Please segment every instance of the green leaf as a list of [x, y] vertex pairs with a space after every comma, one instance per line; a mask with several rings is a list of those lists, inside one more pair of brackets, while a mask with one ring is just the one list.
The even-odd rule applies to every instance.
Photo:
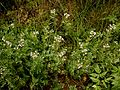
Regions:
[[107, 82], [113, 79], [111, 78], [113, 77], [108, 77], [110, 78], [105, 79], [105, 82]]
[[104, 77], [106, 75], [107, 71], [102, 73], [101, 72], [100, 77]]
[[95, 85], [91, 86], [95, 89], [93, 90], [101, 90], [100, 86]]
[[91, 73], [93, 74], [89, 74], [93, 77], [97, 77], [99, 75], [95, 73]]
[[72, 90], [77, 90], [75, 86], [70, 86], [69, 89]]
[[101, 90], [101, 87], [100, 86], [96, 86], [96, 89], [94, 90]]
[[93, 82], [95, 82], [99, 83], [101, 81], [97, 78], [91, 77], [89, 78], [92, 79]]
[[102, 80], [103, 84], [105, 87], [106, 89], [107, 87], [107, 86], [104, 80]]
[[110, 21], [115, 22], [117, 20], [116, 16], [112, 15], [110, 15], [105, 18], [108, 19]]
[[98, 65], [98, 63], [95, 67], [95, 71], [98, 73], [101, 73], [101, 71]]
[[112, 72], [117, 72], [118, 70], [119, 69], [115, 66], [113, 66], [113, 68]]

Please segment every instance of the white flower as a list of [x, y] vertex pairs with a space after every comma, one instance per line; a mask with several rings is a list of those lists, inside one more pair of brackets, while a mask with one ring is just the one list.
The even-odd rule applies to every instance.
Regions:
[[116, 29], [116, 25], [114, 23], [113, 25], [113, 29]]
[[7, 45], [11, 47], [12, 45], [13, 44], [9, 41], [5, 41]]
[[116, 44], [118, 44], [118, 42], [116, 41], [113, 42]]
[[22, 39], [18, 42], [18, 44], [19, 42], [18, 47], [23, 47], [24, 45], [24, 39]]
[[109, 48], [110, 47], [108, 43], [102, 46], [105, 48]]
[[56, 35], [58, 36], [54, 37], [55, 41], [60, 42], [65, 40], [61, 37], [63, 36]]
[[114, 24], [109, 24], [109, 28], [110, 30], [115, 29], [116, 29], [116, 25]]
[[66, 49], [62, 51], [58, 54], [59, 56], [60, 57], [61, 57], [66, 54], [67, 49]]
[[30, 52], [30, 56], [34, 59], [38, 57], [39, 53], [36, 51], [34, 52]]
[[92, 31], [90, 33], [90, 37], [94, 37], [96, 34], [96, 32]]
[[79, 64], [77, 66], [79, 70], [83, 65], [81, 64]]
[[2, 39], [5, 43], [5, 37], [3, 35]]
[[92, 87], [96, 88], [98, 86], [94, 85]]
[[[13, 44], [9, 41], [5, 40], [5, 37], [3, 35], [2, 39], [7, 45], [11, 47], [12, 45]], [[5, 44], [4, 43], [4, 45], [5, 45]]]
[[36, 35], [40, 33], [38, 31], [34, 31], [33, 34]]
[[70, 15], [71, 14], [65, 13], [64, 14], [65, 18], [68, 18]]
[[105, 30], [108, 32], [112, 31], [110, 30], [115, 30], [116, 29], [116, 25], [114, 24], [109, 24], [108, 28]]
[[13, 22], [11, 25], [10, 23], [10, 27], [15, 28], [13, 27], [15, 26]]
[[1, 67], [0, 70], [0, 74], [2, 75], [6, 69], [6, 67]]
[[56, 10], [54, 9], [52, 10], [50, 10], [51, 15], [52, 14], [55, 14], [56, 12]]
[[88, 50], [87, 49], [83, 49], [82, 52], [87, 52]]
[[67, 60], [67, 56], [63, 56], [62, 60], [65, 61]]
[[78, 63], [80, 63], [80, 60], [78, 60]]
[[89, 50], [86, 49], [84, 49], [82, 50], [83, 56], [87, 55], [87, 51]]
[[80, 48], [83, 48], [83, 43], [81, 42], [79, 42]]

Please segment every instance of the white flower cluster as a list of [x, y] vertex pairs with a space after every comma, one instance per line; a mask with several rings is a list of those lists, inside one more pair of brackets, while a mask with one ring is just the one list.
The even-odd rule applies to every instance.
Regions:
[[83, 55], [87, 55], [87, 53], [88, 49], [83, 49], [82, 51]]
[[83, 53], [83, 57], [85, 55], [87, 55], [88, 49], [84, 48], [89, 44], [87, 43], [79, 42], [79, 44], [81, 51]]
[[94, 37], [96, 34], [96, 32], [92, 31], [90, 33], [90, 37]]
[[87, 49], [83, 49], [82, 52], [87, 52], [88, 50]]
[[6, 41], [6, 44], [11, 47], [12, 45], [13, 44], [9, 41]]
[[55, 41], [60, 43], [61, 42], [65, 40], [62, 38], [63, 37], [58, 35], [54, 37]]
[[67, 60], [67, 56], [63, 56], [62, 59], [62, 61], [66, 61]]
[[113, 42], [117, 45], [118, 45], [118, 42], [116, 41]]
[[2, 38], [2, 42], [3, 40], [7, 45], [11, 47], [12, 45], [13, 44], [9, 41], [5, 40], [5, 39], [4, 35]]
[[109, 48], [110, 46], [108, 43], [104, 45], [103, 44], [103, 48]]
[[67, 19], [70, 15], [71, 14], [65, 13], [64, 14], [65, 18]]
[[23, 47], [24, 45], [24, 39], [20, 39], [20, 41], [18, 41], [19, 45], [18, 43], [18, 47]]
[[38, 57], [39, 53], [36, 51], [34, 52], [30, 52], [30, 56], [34, 59]]
[[79, 45], [82, 50], [84, 44], [81, 42], [79, 42]]
[[15, 26], [13, 22], [12, 24], [11, 22], [10, 27], [14, 28]]
[[2, 75], [6, 68], [7, 67], [1, 67], [0, 70], [0, 74]]
[[40, 33], [38, 31], [34, 31], [33, 34], [36, 35]]
[[61, 57], [65, 55], [67, 50], [68, 49], [65, 49], [59, 53], [58, 56]]
[[108, 28], [105, 30], [108, 32], [112, 31], [110, 30], [115, 30], [116, 29], [116, 25], [114, 24], [109, 24]]
[[82, 62], [80, 63], [79, 59], [77, 63], [78, 63], [77, 66], [78, 70], [79, 69], [83, 67], [83, 63]]
[[51, 18], [55, 18], [55, 17], [57, 14], [55, 9], [51, 9], [53, 10], [50, 10], [51, 15], [50, 16]]
[[109, 27], [110, 30], [115, 29], [116, 29], [116, 25], [114, 24], [110, 24]]
[[57, 12], [55, 11], [57, 10], [54, 9], [50, 10], [51, 15], [52, 14], [55, 14]]
[[82, 68], [84, 66], [81, 64], [79, 64], [77, 65], [78, 69]]

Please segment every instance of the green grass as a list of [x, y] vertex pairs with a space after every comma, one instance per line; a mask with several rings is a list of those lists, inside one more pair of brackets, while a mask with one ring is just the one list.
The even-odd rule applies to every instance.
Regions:
[[17, 7], [10, 10], [4, 11], [7, 13], [2, 14], [0, 24], [0, 90], [8, 89], [7, 90], [11, 89], [16, 90], [31, 90], [35, 89], [46, 90], [67, 90], [65, 89], [74, 90], [80, 88], [84, 90], [119, 90], [120, 78], [120, 40], [119, 42], [120, 36], [120, 0], [81, 0], [77, 1], [75, 0], [71, 1], [59, 0], [55, 0], [43, 1], [35, 0], [24, 3], [16, 0], [14, 0], [16, 5], [19, 3]]

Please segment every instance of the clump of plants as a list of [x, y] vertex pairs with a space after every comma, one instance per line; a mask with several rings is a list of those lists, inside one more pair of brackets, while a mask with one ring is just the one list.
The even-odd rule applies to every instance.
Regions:
[[[97, 22], [96, 24], [92, 22], [87, 22], [85, 18], [90, 20], [90, 12], [93, 8], [92, 14], [94, 10], [94, 15], [99, 12], [95, 10], [103, 11], [102, 8], [107, 2], [102, 3], [98, 2], [95, 3], [96, 7], [91, 5], [93, 4], [92, 0], [89, 5], [88, 2], [81, 1], [81, 4], [85, 4], [87, 8], [80, 7], [76, 9], [77, 2], [73, 1], [75, 2], [71, 5], [74, 5], [74, 11], [72, 8], [70, 9], [73, 14], [69, 12], [64, 1], [64, 4], [56, 2], [60, 6], [53, 6], [57, 8], [50, 8], [45, 11], [36, 7], [36, 14], [38, 11], [41, 16], [37, 15], [37, 17], [32, 17], [32, 15], [28, 15], [24, 22], [20, 22], [21, 18], [15, 17], [16, 18], [10, 17], [13, 19], [7, 18], [11, 21], [6, 21], [6, 19], [2, 18], [0, 24], [0, 90], [8, 89], [7, 90], [11, 89], [16, 90], [20, 89], [30, 90], [36, 89], [45, 90], [57, 90], [61, 89], [66, 90], [66, 89], [73, 90], [89, 90], [93, 89], [95, 90], [108, 89], [119, 90], [120, 88], [119, 83], [120, 85], [120, 66], [119, 68], [120, 60], [120, 41], [119, 43], [120, 35], [120, 23], [116, 11], [117, 8], [111, 12], [112, 14], [104, 16], [100, 16], [95, 22]], [[24, 16], [24, 10], [22, 9], [17, 10], [11, 12], [6, 15], [12, 15], [12, 14], [16, 15], [16, 11], [22, 10], [19, 15]], [[26, 5], [36, 4], [37, 1], [32, 1]], [[80, 13], [77, 11], [83, 11]], [[31, 9], [30, 7], [26, 9]], [[88, 10], [89, 12], [85, 11]], [[52, 3], [49, 4], [52, 5]], [[59, 13], [62, 12], [62, 14]]]

